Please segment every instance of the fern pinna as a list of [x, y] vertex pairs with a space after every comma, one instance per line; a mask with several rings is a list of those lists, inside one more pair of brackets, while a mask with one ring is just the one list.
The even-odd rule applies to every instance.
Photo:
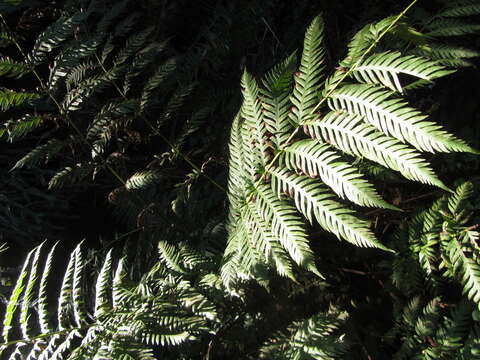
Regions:
[[[226, 284], [230, 284], [237, 278], [261, 277], [262, 269], [271, 265], [282, 275], [292, 277], [295, 264], [318, 274], [313, 253], [309, 246], [304, 220], [315, 221], [327, 231], [357, 246], [388, 249], [377, 240], [368, 223], [359, 217], [342, 199], [360, 206], [385, 208], [395, 210], [394, 206], [386, 202], [360, 171], [352, 163], [351, 158], [364, 158], [399, 172], [406, 178], [449, 190], [422, 157], [420, 152], [475, 152], [470, 146], [447, 132], [434, 122], [425, 120], [428, 116], [408, 105], [404, 97], [410, 85], [421, 86], [451, 72], [434, 60], [400, 52], [384, 52], [368, 53], [381, 38], [381, 30], [373, 39], [365, 29], [359, 32], [350, 43], [348, 56], [330, 77], [325, 77], [324, 23], [318, 16], [307, 29], [300, 63], [297, 70], [295, 54], [291, 56], [264, 76], [259, 84], [246, 70], [242, 78], [243, 104], [233, 123], [230, 141], [229, 188], [230, 212], [228, 228], [229, 237], [222, 268], [222, 276]], [[376, 25], [385, 32], [396, 25], [397, 18], [389, 18]]]

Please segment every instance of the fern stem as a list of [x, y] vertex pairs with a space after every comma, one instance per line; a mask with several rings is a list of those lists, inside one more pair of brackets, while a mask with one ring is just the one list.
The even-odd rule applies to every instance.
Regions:
[[[379, 42], [387, 33], [415, 4], [419, 0], [412, 0], [410, 4], [394, 19], [391, 23], [367, 49], [360, 57], [342, 76], [319, 102], [312, 111], [313, 112], [317, 111], [319, 108], [329, 97], [353, 70], [360, 65], [363, 60], [375, 47]], [[278, 158], [284, 153], [284, 149], [280, 149], [275, 155], [271, 161], [266, 165], [264, 171], [258, 180], [254, 185], [253, 190], [250, 194], [246, 199], [247, 204], [251, 200], [254, 195], [255, 191], [258, 187], [264, 180], [269, 171], [273, 166]], [[290, 143], [297, 134], [303, 125], [301, 122], [294, 130], [285, 142], [286, 144]]]

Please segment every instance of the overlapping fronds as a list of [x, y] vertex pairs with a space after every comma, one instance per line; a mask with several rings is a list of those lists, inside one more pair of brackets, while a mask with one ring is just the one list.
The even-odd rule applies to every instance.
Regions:
[[[302, 56], [297, 73], [292, 70], [292, 56], [268, 73], [259, 86], [253, 77], [245, 72], [242, 81], [244, 103], [233, 124], [230, 143], [230, 174], [229, 189], [230, 207], [229, 242], [224, 260], [225, 280], [231, 281], [235, 274], [225, 270], [246, 266], [251, 269], [243, 273], [251, 275], [255, 264], [270, 264], [266, 244], [276, 237], [294, 262], [307, 268], [314, 269], [314, 258], [311, 254], [299, 218], [294, 219], [294, 212], [288, 198], [292, 198], [297, 210], [313, 224], [314, 219], [322, 228], [358, 246], [388, 249], [375, 238], [366, 221], [358, 217], [348, 205], [336, 200], [336, 196], [361, 206], [372, 206], [397, 209], [381, 198], [375, 189], [341, 152], [360, 158], [365, 158], [399, 172], [406, 178], [448, 190], [419, 152], [476, 152], [470, 146], [444, 130], [433, 121], [426, 121], [427, 116], [409, 105], [404, 99], [404, 84], [411, 85], [411, 80], [431, 82], [452, 72], [433, 60], [395, 51], [378, 53], [370, 55], [361, 52], [372, 48], [386, 30], [396, 31], [398, 25], [393, 17], [365, 28], [356, 35], [349, 46], [349, 56], [331, 77], [324, 82], [324, 69], [323, 22], [316, 17], [307, 29]], [[342, 76], [344, 72], [364, 84], [341, 84]], [[261, 211], [258, 218], [252, 215], [250, 201]], [[301, 126], [312, 139], [303, 139], [299, 132]], [[309, 254], [307, 258], [300, 255], [299, 249]]]
[[[125, 258], [115, 262], [111, 250], [107, 253], [97, 277], [94, 288], [90, 286], [91, 280], [87, 279], [86, 263], [80, 243], [71, 254], [61, 283], [58, 288], [58, 303], [53, 306], [52, 286], [56, 286], [51, 270], [55, 246], [48, 254], [42, 267], [41, 263], [43, 256], [42, 246], [37, 247], [28, 255], [11, 295], [3, 320], [3, 333], [2, 355], [14, 359], [20, 356], [42, 359], [64, 358], [81, 359], [102, 357], [121, 358], [128, 355], [135, 359], [153, 358], [152, 346], [172, 346], [194, 339], [196, 335], [206, 330], [205, 318], [213, 322], [216, 317], [216, 306], [204, 295], [209, 292], [202, 289], [202, 285], [183, 278], [182, 273], [188, 275], [187, 271], [199, 266], [204, 269], [207, 260], [184, 245], [179, 253], [177, 248], [162, 244], [161, 248], [162, 260], [137, 284], [128, 286]], [[57, 312], [57, 319], [53, 322], [51, 311], [54, 307]], [[18, 329], [21, 333], [22, 339], [13, 338]], [[90, 308], [89, 296], [93, 296], [94, 307]]]
[[343, 333], [342, 326], [347, 318], [346, 314], [333, 311], [326, 313], [320, 313], [302, 321], [295, 322], [288, 327], [288, 332], [278, 334], [265, 344], [261, 350], [261, 358], [270, 359], [315, 359], [319, 360], [336, 359], [340, 358], [348, 352], [349, 346], [348, 342], [344, 338], [345, 334]]

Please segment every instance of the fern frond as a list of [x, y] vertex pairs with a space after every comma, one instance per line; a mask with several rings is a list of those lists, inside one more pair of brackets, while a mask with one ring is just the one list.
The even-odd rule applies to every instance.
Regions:
[[415, 180], [427, 184], [431, 184], [447, 190], [448, 189], [437, 177], [426, 161], [421, 158], [418, 152], [406, 145], [393, 138], [383, 135], [370, 125], [364, 123], [361, 117], [350, 115], [346, 113], [329, 112], [321, 121], [314, 121], [310, 122], [305, 125], [306, 131], [311, 134], [316, 138], [322, 139], [345, 152], [360, 157], [364, 157], [399, 172], [408, 179]]
[[399, 75], [407, 75], [430, 82], [435, 79], [452, 73], [452, 71], [446, 69], [434, 61], [413, 56], [402, 56], [397, 52], [386, 52], [373, 55], [367, 58], [361, 63], [351, 72], [351, 76], [355, 77], [358, 81], [370, 84], [378, 84], [389, 88], [394, 91], [403, 92], [404, 88]]
[[262, 358], [291, 360], [296, 359], [314, 359], [331, 360], [336, 359], [347, 353], [350, 345], [345, 339], [341, 327], [347, 318], [347, 314], [333, 311], [326, 313], [320, 313], [301, 321], [296, 321], [289, 326], [287, 334], [280, 333], [276, 336], [265, 343], [261, 349]]
[[0, 76], [4, 76], [18, 79], [31, 71], [31, 68], [26, 64], [21, 62], [17, 62], [12, 59], [8, 57], [4, 56], [5, 57], [0, 57]]
[[43, 118], [40, 116], [31, 115], [27, 115], [19, 119], [7, 121], [5, 124], [5, 132], [8, 136], [8, 140], [12, 142], [22, 138], [30, 133], [39, 127], [43, 124]]
[[454, 1], [445, 9], [436, 14], [435, 17], [465, 17], [472, 16], [480, 14], [480, 4], [474, 2], [468, 3], [456, 2]]
[[170, 59], [166, 60], [163, 64], [159, 65], [155, 71], [155, 73], [150, 76], [143, 88], [140, 105], [143, 113], [144, 109], [149, 107], [149, 105], [152, 101], [153, 92], [161, 86], [172, 74], [175, 70], [177, 65], [174, 57]]
[[264, 119], [268, 132], [272, 134], [271, 140], [278, 149], [282, 149], [292, 130], [293, 126], [289, 118], [290, 104], [290, 100], [289, 95], [292, 87], [295, 68], [296, 57], [294, 53], [266, 74], [262, 80], [263, 88], [260, 89], [262, 105], [265, 111], [264, 115]]
[[[34, 253], [35, 249], [29, 252], [24, 263], [10, 297], [6, 308], [3, 323], [2, 335], [5, 343], [6, 342], [10, 341], [9, 337], [10, 331], [13, 327], [13, 319], [21, 296], [25, 287], [24, 281], [28, 274], [27, 268], [30, 263], [30, 259]], [[0, 355], [3, 349], [0, 349]]]
[[369, 229], [369, 224], [356, 217], [353, 211], [332, 199], [332, 195], [325, 189], [320, 186], [316, 181], [307, 177], [294, 175], [285, 170], [275, 169], [270, 170], [272, 177], [272, 184], [279, 197], [284, 192], [291, 195], [294, 198], [296, 206], [309, 221], [313, 223], [313, 216], [324, 229], [358, 246], [365, 247], [377, 247], [385, 250], [389, 250], [377, 241], [374, 235]]
[[129, 57], [136, 53], [141, 49], [148, 37], [152, 32], [154, 30], [152, 26], [130, 36], [126, 41], [124, 48], [120, 50], [120, 51], [117, 55], [113, 61], [116, 66], [120, 65], [124, 63]]
[[56, 173], [50, 180], [48, 184], [48, 189], [59, 189], [69, 185], [73, 185], [79, 183], [83, 180], [88, 177], [94, 173], [98, 170], [98, 165], [91, 162], [85, 163], [80, 163], [73, 167], [68, 166]]
[[425, 35], [432, 37], [446, 37], [459, 36], [477, 33], [480, 31], [480, 25], [467, 23], [465, 21], [454, 18], [442, 18], [433, 21], [425, 26], [429, 30]]
[[94, 317], [99, 318], [104, 314], [110, 309], [109, 294], [111, 283], [110, 276], [112, 268], [112, 250], [109, 250], [106, 256], [101, 269], [98, 275], [96, 284], [94, 312]]
[[52, 139], [45, 144], [39, 146], [35, 148], [26, 155], [21, 159], [17, 161], [12, 170], [21, 168], [26, 167], [34, 167], [42, 163], [47, 162], [54, 156], [60, 152], [65, 145], [65, 143], [61, 141]]
[[[346, 59], [339, 64], [342, 66], [349, 67], [355, 63], [360, 57], [364, 55], [365, 51], [376, 42], [380, 39], [381, 34], [389, 27], [390, 27], [395, 20], [395, 16], [391, 16], [380, 21], [376, 23], [370, 24], [365, 25], [361, 30], [356, 33], [348, 45], [348, 53]], [[391, 29], [392, 32], [396, 30], [401, 24], [401, 22]]]
[[81, 62], [93, 55], [100, 43], [100, 39], [98, 37], [94, 37], [83, 42], [78, 42], [69, 47], [58, 56], [56, 58], [50, 73], [49, 81], [47, 85], [53, 91], [57, 86], [60, 80], [67, 77], [72, 69], [76, 72], [78, 66], [85, 68], [88, 66]]
[[37, 277], [40, 254], [43, 243], [36, 248], [32, 258], [31, 265], [29, 270], [30, 274], [23, 294], [21, 310], [20, 317], [20, 322], [22, 333], [23, 338], [27, 340], [29, 339], [31, 334], [29, 320], [31, 314], [30, 310], [34, 294], [34, 288], [37, 281], [38, 275]]
[[55, 243], [49, 252], [42, 272], [42, 276], [40, 282], [38, 300], [38, 313], [39, 319], [40, 329], [42, 333], [47, 333], [52, 331], [54, 329], [50, 323], [49, 318], [48, 293], [47, 295], [48, 278], [52, 267], [53, 255], [58, 243]]
[[440, 350], [443, 356], [448, 355], [455, 357], [455, 352], [462, 349], [465, 345], [464, 341], [468, 337], [472, 323], [472, 308], [471, 304], [465, 301], [462, 301], [453, 308], [451, 312], [451, 317], [445, 327], [444, 333], [437, 337], [438, 341], [441, 345]]
[[196, 83], [192, 83], [185, 86], [179, 86], [174, 92], [170, 98], [168, 102], [162, 110], [162, 112], [157, 120], [157, 128], [161, 127], [164, 124], [171, 120], [174, 116], [182, 107], [185, 103], [187, 99], [194, 90]]
[[27, 57], [27, 63], [34, 65], [39, 65], [45, 60], [52, 51], [60, 46], [71, 36], [72, 36], [75, 28], [89, 16], [86, 12], [78, 12], [69, 18], [60, 18], [43, 32], [38, 37], [31, 52]]
[[295, 208], [286, 201], [276, 196], [269, 186], [265, 185], [260, 185], [256, 192], [256, 206], [264, 221], [269, 221], [272, 233], [276, 235], [282, 245], [288, 252], [290, 256], [297, 264], [317, 273], [313, 253], [308, 244], [308, 240], [301, 220], [298, 216]]
[[459, 67], [470, 66], [473, 64], [466, 59], [476, 58], [480, 56], [480, 52], [476, 50], [456, 45], [450, 44], [432, 43], [428, 43], [414, 49], [413, 52], [421, 56], [424, 56], [436, 60], [441, 64], [451, 67]]
[[295, 124], [301, 124], [305, 121], [309, 120], [313, 115], [313, 111], [319, 100], [321, 80], [321, 74], [324, 68], [324, 62], [325, 50], [323, 44], [324, 23], [321, 16], [317, 16], [312, 22], [306, 31], [302, 56], [299, 69], [295, 76], [295, 81], [292, 95], [289, 97], [293, 105], [292, 111], [290, 117]]
[[448, 246], [448, 256], [454, 268], [454, 272], [458, 277], [463, 286], [464, 292], [469, 300], [474, 301], [477, 305], [480, 304], [480, 265], [471, 258], [467, 256], [459, 239], [452, 238]]
[[75, 268], [75, 252], [70, 255], [70, 258], [65, 272], [63, 278], [60, 291], [58, 300], [57, 315], [58, 326], [60, 330], [64, 330], [70, 328], [70, 317], [71, 303], [73, 288], [73, 279]]
[[346, 162], [342, 161], [340, 156], [332, 147], [327, 144], [321, 144], [312, 140], [302, 140], [291, 145], [285, 149], [281, 164], [284, 162], [289, 169], [300, 171], [311, 177], [318, 177], [327, 185], [339, 196], [344, 199], [347, 199], [359, 205], [366, 206], [373, 206], [397, 209], [383, 200], [378, 194], [373, 186], [367, 181], [362, 179], [363, 175], [359, 173], [357, 169]]
[[432, 122], [424, 121], [426, 117], [418, 111], [409, 107], [405, 103], [398, 99], [389, 99], [392, 93], [366, 85], [353, 85], [342, 87], [331, 94], [329, 104], [332, 110], [345, 111], [351, 114], [362, 115], [367, 121], [386, 134], [394, 137], [403, 142], [408, 142], [418, 149], [431, 152], [439, 151], [448, 152], [452, 151], [463, 152], [476, 152], [465, 143], [443, 130], [440, 126]]
[[31, 101], [40, 97], [38, 93], [18, 92], [12, 90], [6, 89], [0, 89], [0, 110], [4, 112], [12, 108], [28, 104]]
[[450, 214], [456, 215], [462, 212], [466, 207], [466, 201], [473, 196], [473, 184], [470, 182], [465, 182], [457, 187], [455, 191], [448, 199], [448, 210], [452, 213]]
[[242, 83], [244, 102], [242, 106], [242, 114], [245, 120], [245, 126], [248, 130], [247, 133], [252, 145], [258, 147], [258, 150], [254, 152], [256, 154], [253, 166], [256, 168], [264, 168], [268, 162], [269, 158], [269, 151], [266, 142], [266, 129], [263, 117], [263, 114], [260, 102], [258, 86], [254, 78], [245, 70], [242, 79]]
[[84, 270], [85, 263], [81, 251], [82, 242], [77, 245], [74, 251], [74, 258], [75, 262], [73, 275], [72, 282], [72, 292], [73, 316], [77, 327], [81, 327], [87, 323], [86, 315], [85, 296], [86, 295], [83, 290]]
[[133, 175], [126, 181], [125, 186], [127, 190], [141, 190], [155, 185], [159, 183], [159, 181], [163, 178], [161, 174], [160, 175], [157, 171], [149, 170], [148, 171], [138, 172]]
[[263, 218], [257, 206], [249, 202], [247, 205], [250, 211], [253, 222], [252, 236], [254, 244], [256, 244], [267, 259], [268, 262], [274, 264], [277, 271], [281, 276], [290, 277], [293, 281], [295, 278], [293, 272], [293, 265], [289, 254], [282, 245], [272, 231], [271, 224]]

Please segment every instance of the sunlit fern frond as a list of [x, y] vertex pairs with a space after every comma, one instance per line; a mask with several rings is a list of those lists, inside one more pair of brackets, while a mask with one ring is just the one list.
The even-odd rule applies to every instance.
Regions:
[[[351, 60], [340, 63], [344, 66], [323, 82], [323, 24], [316, 18], [307, 30], [302, 57], [291, 88], [291, 57], [269, 72], [260, 85], [245, 71], [242, 80], [244, 101], [231, 130], [229, 195], [230, 201], [229, 244], [225, 253], [224, 280], [236, 277], [231, 271], [241, 262], [249, 268], [247, 277], [251, 277], [254, 265], [262, 263], [278, 268], [278, 263], [283, 257], [272, 263], [268, 260], [268, 245], [275, 236], [295, 263], [315, 272], [315, 262], [301, 225], [301, 218], [294, 218], [294, 210], [299, 212], [313, 224], [314, 220], [326, 230], [358, 246], [388, 249], [375, 238], [368, 222], [359, 218], [349, 206], [337, 200], [336, 196], [361, 206], [373, 206], [396, 209], [381, 198], [375, 189], [342, 153], [346, 153], [358, 159], [365, 158], [401, 173], [404, 177], [450, 191], [421, 156], [420, 151], [433, 152], [477, 152], [463, 141], [450, 134], [406, 102], [402, 77], [407, 76], [418, 81], [431, 81], [452, 72], [430, 59], [403, 55], [399, 52], [384, 52], [364, 57], [360, 50], [369, 50], [386, 30], [397, 31], [398, 27], [393, 17], [361, 30], [350, 44]], [[345, 72], [364, 84], [342, 84]], [[259, 209], [259, 218], [252, 217], [250, 201]], [[306, 140], [299, 131], [301, 127], [312, 139]], [[260, 236], [260, 229], [269, 229], [270, 233]], [[296, 210], [291, 207], [288, 197], [294, 200]], [[289, 103], [286, 94], [291, 91]]]

